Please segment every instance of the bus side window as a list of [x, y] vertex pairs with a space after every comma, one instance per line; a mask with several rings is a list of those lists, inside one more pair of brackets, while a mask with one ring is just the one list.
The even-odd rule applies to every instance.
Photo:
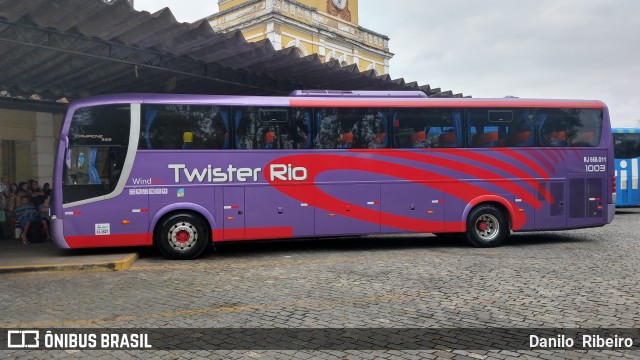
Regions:
[[561, 108], [557, 109], [549, 109], [538, 115], [538, 125], [540, 136], [540, 141], [542, 146], [560, 146], [583, 147], [593, 147], [598, 145], [600, 140], [602, 124], [602, 111], [597, 109], [570, 109]]
[[228, 147], [228, 112], [217, 107], [200, 105], [143, 105], [143, 111], [144, 115], [138, 148], [142, 150], [195, 149], [219, 149]]
[[381, 148], [387, 146], [388, 117], [385, 116], [382, 111], [376, 108], [322, 108], [317, 110], [316, 125], [315, 147], [321, 149], [349, 149], [353, 148], [364, 149]]
[[449, 147], [456, 147], [461, 146], [461, 137], [457, 130], [461, 125], [461, 119], [460, 112], [453, 109], [397, 109], [393, 129], [393, 146], [396, 148], [426, 148]]
[[535, 138], [533, 132], [535, 115], [526, 110], [525, 112], [515, 119], [509, 129], [509, 134], [506, 140], [506, 146], [521, 147], [530, 146], [534, 145]]
[[298, 108], [278, 107], [246, 107], [235, 110], [236, 148], [241, 149], [303, 149], [312, 147], [311, 136], [311, 114], [310, 110]]
[[570, 115], [570, 123], [569, 121], [571, 135], [568, 140], [569, 146], [580, 147], [594, 147], [598, 145], [600, 141], [602, 122], [602, 113], [600, 110], [590, 109], [585, 109], [579, 110], [573, 109], [565, 111]]
[[[499, 147], [514, 146], [512, 137], [516, 138], [516, 131], [520, 131], [517, 121], [514, 121], [514, 109], [505, 108], [503, 109], [474, 109], [467, 112], [467, 127], [468, 145], [475, 148], [488, 147]], [[527, 134], [530, 138], [531, 133]]]
[[[344, 128], [347, 140], [352, 134], [352, 147], [360, 149], [370, 149], [386, 147], [387, 118], [381, 110], [374, 108], [359, 108], [355, 109], [350, 109], [346, 117], [347, 128]], [[348, 124], [354, 123], [350, 128]]]

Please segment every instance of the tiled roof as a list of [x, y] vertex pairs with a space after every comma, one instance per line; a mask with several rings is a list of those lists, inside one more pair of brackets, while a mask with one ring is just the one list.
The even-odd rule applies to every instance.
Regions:
[[153, 14], [134, 10], [126, 0], [116, 0], [110, 5], [98, 0], [0, 0], [0, 90], [13, 96], [28, 96], [35, 94], [47, 99], [74, 98], [100, 94], [125, 92], [271, 95], [286, 94], [295, 89], [375, 90], [421, 90], [431, 97], [458, 97], [462, 95], [399, 79], [393, 80], [387, 75], [377, 76], [371, 71], [360, 72], [356, 65], [342, 66], [336, 61], [322, 63], [317, 55], [302, 57], [290, 49], [276, 51], [269, 41], [250, 43], [245, 40], [240, 31], [229, 33], [216, 33], [205, 20], [191, 24], [177, 22], [170, 10], [166, 8]]

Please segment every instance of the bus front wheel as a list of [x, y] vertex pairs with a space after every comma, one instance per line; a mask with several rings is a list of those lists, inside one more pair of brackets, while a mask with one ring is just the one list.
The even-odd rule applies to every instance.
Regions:
[[495, 247], [501, 245], [507, 237], [509, 233], [509, 228], [507, 219], [503, 211], [491, 205], [481, 205], [472, 210], [467, 218], [466, 237], [471, 244], [477, 247]]
[[208, 243], [208, 236], [207, 227], [199, 217], [185, 213], [181, 213], [170, 216], [163, 221], [159, 231], [156, 243], [158, 249], [163, 256], [170, 259], [176, 259], [183, 260], [196, 258], [203, 252]]

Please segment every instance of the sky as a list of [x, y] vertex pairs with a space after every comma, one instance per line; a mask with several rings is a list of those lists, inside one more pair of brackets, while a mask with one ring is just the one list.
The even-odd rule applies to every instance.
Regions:
[[[402, 78], [407, 82], [413, 82], [478, 98], [513, 96], [524, 98], [589, 99], [604, 101], [609, 108], [613, 126], [640, 126], [640, 0], [430, 0], [359, 0], [359, 25], [375, 32], [389, 36], [389, 50], [395, 54], [390, 63], [390, 75], [393, 79]], [[217, 0], [134, 0], [135, 9], [154, 12], [165, 7], [170, 8], [177, 20], [183, 22], [193, 22], [218, 11]]]

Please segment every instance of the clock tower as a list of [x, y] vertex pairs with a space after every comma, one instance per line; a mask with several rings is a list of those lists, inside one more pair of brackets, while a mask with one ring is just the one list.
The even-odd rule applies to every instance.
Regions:
[[372, 71], [377, 75], [389, 74], [389, 61], [393, 55], [389, 50], [389, 37], [361, 27], [358, 23], [358, 0], [218, 0], [219, 12], [206, 18], [216, 32], [223, 32], [241, 30], [246, 40], [250, 42], [256, 42], [268, 39], [276, 50], [291, 48], [301, 56], [317, 54], [323, 62], [337, 61], [340, 66], [356, 65], [360, 71]]
[[351, 14], [347, 6], [348, 0], [327, 0], [327, 13], [331, 14], [331, 15], [342, 18], [346, 21], [351, 22]]

